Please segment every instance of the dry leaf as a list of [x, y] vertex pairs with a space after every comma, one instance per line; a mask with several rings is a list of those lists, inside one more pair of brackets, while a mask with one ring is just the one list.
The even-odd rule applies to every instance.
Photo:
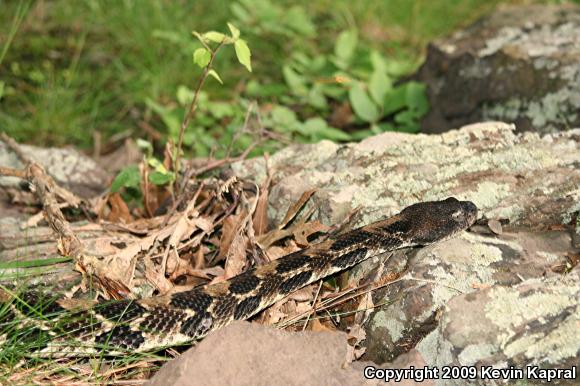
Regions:
[[204, 267], [205, 263], [204, 252], [204, 248], [201, 246], [200, 246], [195, 254], [195, 260], [193, 268], [196, 269], [201, 269]]
[[294, 300], [298, 302], [307, 302], [311, 303], [313, 299], [313, 286], [311, 285], [300, 289], [292, 293], [288, 296], [288, 299], [290, 299]]
[[[248, 215], [245, 210], [237, 216], [231, 216], [232, 220], [229, 222], [226, 220], [222, 229], [222, 241], [226, 245], [222, 246], [220, 242], [220, 255], [225, 256], [226, 258], [225, 269], [225, 279], [229, 278], [241, 273], [246, 264], [246, 250], [249, 242], [249, 238], [244, 231], [245, 226]], [[226, 228], [226, 223], [228, 224]]]
[[267, 229], [268, 223], [268, 218], [267, 214], [269, 191], [269, 186], [272, 178], [268, 178], [262, 185], [260, 188], [260, 195], [257, 202], [252, 221], [253, 221], [253, 227], [255, 235], [259, 236], [265, 233]]
[[480, 290], [484, 290], [491, 287], [491, 284], [483, 283], [472, 283], [471, 286], [474, 289]]
[[319, 319], [311, 319], [309, 323], [310, 330], [317, 332], [333, 332], [337, 330], [329, 327], [324, 324], [321, 323]]
[[297, 214], [304, 206], [310, 198], [316, 191], [316, 189], [312, 189], [304, 192], [302, 194], [298, 201], [291, 205], [281, 223], [279, 224], [278, 229], [284, 229], [288, 224]]
[[308, 237], [317, 233], [326, 233], [331, 228], [317, 221], [307, 223], [299, 224], [298, 223], [295, 229], [293, 229], [293, 234], [295, 238], [297, 244], [302, 247], [306, 247], [310, 244], [307, 239]]
[[354, 115], [352, 110], [351, 105], [347, 100], [339, 104], [337, 102], [333, 108], [333, 109], [329, 119], [329, 124], [333, 127], [342, 129], [347, 127], [354, 119]]
[[188, 275], [209, 280], [211, 280], [215, 277], [224, 276], [225, 272], [223, 268], [219, 266], [214, 266], [214, 267], [202, 269], [197, 269], [189, 268], [184, 272]]
[[270, 246], [267, 250], [266, 252], [270, 260], [275, 260], [281, 257], [285, 256], [301, 249], [292, 241], [288, 243], [290, 245], [282, 246]]
[[258, 239], [258, 241], [262, 249], [269, 249], [272, 244], [287, 237], [294, 236], [296, 240], [296, 243], [303, 247], [309, 246], [308, 245], [307, 237], [313, 234], [321, 232], [326, 232], [331, 228], [317, 221], [307, 223], [301, 222], [292, 225], [286, 229], [275, 229], [269, 232]]
[[357, 306], [357, 312], [355, 315], [355, 323], [359, 325], [364, 324], [372, 312], [374, 307], [374, 303], [372, 299], [372, 296], [371, 292], [366, 292], [368, 293], [363, 294], [362, 297]]
[[223, 223], [221, 233], [221, 237], [219, 243], [219, 251], [218, 256], [221, 258], [225, 258], [235, 237], [237, 232], [244, 217], [245, 217], [243, 213], [238, 215], [233, 215], [226, 217]]
[[502, 226], [501, 222], [495, 219], [492, 219], [488, 220], [487, 224], [489, 228], [494, 234], [501, 235], [503, 232]]
[[271, 306], [261, 313], [259, 320], [261, 324], [268, 325], [273, 325], [281, 321], [286, 315], [282, 310], [283, 303], [286, 303], [286, 299], [282, 299], [284, 300], [278, 302]]
[[171, 170], [173, 166], [173, 153], [174, 145], [173, 143], [170, 139], [168, 142], [167, 140], [164, 150], [164, 154], [163, 165], [167, 170]]
[[356, 324], [348, 328], [348, 337], [347, 339], [349, 344], [347, 346], [347, 363], [349, 363], [359, 359], [365, 352], [366, 348], [360, 345], [366, 338], [366, 331], [360, 324]]
[[111, 207], [111, 210], [107, 217], [107, 220], [116, 223], [118, 222], [129, 223], [133, 221], [133, 218], [130, 213], [128, 207], [124, 201], [119, 193], [113, 193], [109, 195], [108, 201]]
[[227, 256], [225, 267], [225, 277], [230, 278], [237, 275], [241, 273], [246, 264], [246, 251], [249, 240], [247, 236], [239, 231], [232, 242], [228, 251]]

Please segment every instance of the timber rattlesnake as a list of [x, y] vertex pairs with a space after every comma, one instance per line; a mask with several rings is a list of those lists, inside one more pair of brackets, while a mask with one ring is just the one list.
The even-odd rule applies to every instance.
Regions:
[[[427, 245], [450, 238], [471, 226], [477, 218], [477, 207], [471, 202], [449, 198], [442, 201], [423, 202], [409, 206], [397, 215], [339, 235], [261, 266], [255, 267], [226, 281], [167, 296], [138, 300], [124, 300], [101, 303], [90, 309], [75, 312], [60, 320], [61, 306], [56, 298], [50, 299], [39, 293], [26, 291], [19, 295], [19, 301], [9, 300], [10, 308], [0, 320], [5, 325], [20, 314], [30, 317], [43, 315], [36, 332], [48, 334], [50, 345], [37, 350], [57, 355], [63, 351], [76, 352], [82, 344], [82, 352], [98, 351], [104, 347], [110, 352], [118, 352], [122, 350], [141, 351], [185, 343], [201, 338], [211, 331], [222, 327], [234, 320], [247, 319], [291, 293], [313, 282], [348, 268], [372, 256], [402, 248]], [[80, 342], [71, 348], [70, 339]], [[58, 335], [64, 335], [69, 342], [65, 342]]]

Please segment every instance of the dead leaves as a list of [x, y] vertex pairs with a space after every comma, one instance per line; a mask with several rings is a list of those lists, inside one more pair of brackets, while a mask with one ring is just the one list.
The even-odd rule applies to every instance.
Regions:
[[[108, 297], [117, 298], [132, 297], [136, 286], [148, 285], [149, 289], [139, 288], [149, 293], [154, 290], [161, 295], [189, 286], [216, 282], [228, 279], [243, 272], [247, 267], [282, 257], [299, 249], [308, 247], [311, 242], [325, 236], [332, 229], [317, 220], [311, 220], [317, 209], [311, 199], [317, 190], [307, 190], [288, 209], [282, 221], [268, 232], [268, 201], [272, 177], [268, 176], [259, 188], [252, 182], [232, 177], [224, 181], [216, 178], [207, 179], [202, 182], [184, 179], [171, 200], [167, 200], [169, 191], [149, 183], [147, 177], [148, 168], [141, 164], [143, 201], [139, 207], [125, 201], [125, 197], [118, 193], [108, 194], [93, 201], [92, 212], [98, 214], [99, 223], [90, 224], [104, 235], [83, 246], [83, 252], [76, 257], [78, 269], [95, 279], [106, 291]], [[318, 282], [292, 294], [263, 312], [260, 317], [264, 323], [308, 328], [314, 331], [329, 331], [337, 329], [341, 316], [337, 314], [348, 308], [356, 314], [351, 332], [353, 339], [353, 357], [359, 357], [362, 351], [358, 347], [364, 336], [360, 327], [373, 305], [370, 293], [358, 294], [344, 302], [335, 300], [342, 294], [335, 286]], [[172, 165], [170, 154], [166, 151], [164, 163], [167, 170]], [[71, 249], [61, 242], [63, 253]], [[154, 216], [162, 211], [167, 214]]]
[[129, 223], [133, 221], [133, 217], [130, 213], [127, 204], [124, 202], [119, 193], [111, 193], [108, 198], [108, 202], [111, 208], [109, 213], [107, 214], [106, 219], [111, 222], [116, 223]]
[[268, 224], [268, 220], [267, 211], [268, 207], [269, 187], [271, 183], [271, 176], [268, 176], [260, 188], [260, 194], [257, 202], [255, 211], [253, 215], [253, 227], [255, 235], [259, 236], [263, 234], [267, 231]]
[[[314, 237], [328, 233], [332, 229], [316, 220], [310, 220], [317, 208], [310, 201], [316, 190], [306, 191], [288, 210], [282, 222], [267, 233], [267, 206], [270, 178], [259, 188], [252, 183], [231, 178], [226, 181], [215, 180], [197, 188], [197, 192], [183, 211], [175, 213], [163, 228], [153, 231], [132, 246], [128, 246], [116, 256], [136, 262], [136, 255], [145, 262], [144, 276], [162, 293], [169, 292], [179, 277], [190, 277], [189, 283], [214, 283], [225, 280], [242, 272], [249, 266], [261, 262], [255, 257], [264, 255], [273, 260], [308, 246]], [[346, 309], [351, 316], [349, 322], [355, 337], [352, 350], [352, 358], [360, 356], [365, 351], [359, 347], [364, 337], [361, 326], [374, 307], [370, 291], [341, 298], [342, 294], [351, 294], [355, 286], [340, 292], [333, 286], [319, 282], [295, 292], [263, 312], [260, 316], [261, 323], [312, 329], [316, 331], [326, 331], [337, 330], [341, 315]], [[133, 224], [126, 224], [127, 229], [134, 229]]]
[[278, 227], [270, 232], [257, 239], [261, 247], [266, 250], [275, 243], [289, 237], [293, 237], [297, 245], [303, 248], [309, 245], [308, 237], [312, 236], [319, 233], [326, 233], [331, 228], [317, 221], [307, 222], [314, 212], [316, 208], [311, 208], [301, 219], [297, 220], [295, 224], [290, 224], [291, 222], [304, 207], [310, 198], [317, 190], [310, 190], [303, 193], [297, 202], [290, 206], [284, 218]]
[[[222, 235], [227, 242], [227, 248], [223, 248], [224, 255], [226, 260], [225, 265], [225, 272], [224, 279], [226, 279], [237, 275], [242, 272], [246, 264], [246, 252], [249, 241], [249, 239], [245, 231], [247, 224], [248, 214], [247, 212], [243, 212], [238, 215], [230, 217], [231, 221], [226, 220], [229, 226], [226, 230], [225, 223], [224, 224]], [[222, 248], [220, 244], [220, 253]]]

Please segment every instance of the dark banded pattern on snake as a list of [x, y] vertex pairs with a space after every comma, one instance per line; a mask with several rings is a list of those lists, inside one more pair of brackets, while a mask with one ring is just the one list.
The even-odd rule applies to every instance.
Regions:
[[[81, 326], [76, 326], [78, 333], [70, 332], [71, 337], [87, 344], [105, 345], [111, 353], [118, 349], [127, 349], [138, 351], [185, 343], [201, 338], [209, 332], [222, 327], [234, 320], [247, 319], [296, 290], [316, 281], [353, 266], [366, 259], [387, 252], [402, 248], [427, 245], [453, 237], [473, 224], [477, 216], [477, 207], [471, 202], [449, 198], [442, 201], [423, 202], [409, 206], [394, 216], [330, 238], [322, 242], [250, 270], [226, 281], [167, 296], [133, 301], [126, 300], [106, 303], [78, 313], [93, 321], [92, 333]], [[60, 306], [56, 303], [50, 303], [51, 310], [58, 311]], [[31, 304], [35, 300], [30, 294]]]

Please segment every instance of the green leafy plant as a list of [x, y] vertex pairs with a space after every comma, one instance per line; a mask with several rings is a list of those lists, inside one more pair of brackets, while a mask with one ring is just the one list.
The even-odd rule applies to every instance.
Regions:
[[[259, 78], [249, 79], [229, 100], [218, 100], [216, 92], [199, 92], [183, 85], [177, 88], [173, 103], [161, 103], [150, 98], [146, 99], [147, 106], [157, 114], [180, 149], [184, 146], [196, 156], [223, 157], [226, 153], [223, 144], [231, 141], [236, 130], [244, 124], [245, 110], [252, 100], [258, 100], [261, 122], [266, 129], [279, 133], [294, 142], [310, 142], [326, 139], [337, 141], [351, 141], [389, 130], [416, 132], [419, 128], [419, 120], [428, 109], [424, 86], [415, 82], [402, 83], [397, 80], [410, 69], [407, 62], [387, 58], [360, 38], [357, 29], [348, 29], [337, 35], [330, 50], [321, 51], [318, 28], [303, 5], [294, 5], [289, 8], [270, 0], [238, 0], [229, 5], [237, 24], [242, 26], [249, 41], [260, 46], [261, 59], [258, 63]], [[193, 48], [193, 62], [219, 83], [223, 83], [222, 77], [211, 67], [212, 53], [226, 44], [233, 45], [237, 61], [251, 71], [250, 52], [246, 40], [240, 38], [240, 31], [228, 22], [229, 34], [213, 31], [202, 34], [194, 33], [202, 47]], [[195, 106], [196, 113], [187, 132], [181, 129], [188, 115], [188, 106]], [[339, 109], [346, 107], [346, 112], [341, 119], [328, 119]], [[236, 151], [250, 142], [245, 136], [236, 146]], [[258, 153], [276, 145], [261, 143]], [[183, 50], [191, 50], [191, 45], [182, 43]], [[170, 40], [181, 41], [178, 37], [171, 35]], [[206, 46], [213, 43], [214, 48]]]
[[[249, 82], [246, 91], [249, 96], [259, 98], [275, 98], [280, 105], [291, 105], [301, 121], [320, 116], [327, 116], [338, 106], [348, 104], [354, 116], [339, 127], [323, 131], [331, 134], [327, 139], [340, 140], [359, 139], [377, 133], [389, 130], [415, 132], [419, 131], [419, 119], [429, 110], [424, 86], [416, 82], [398, 83], [397, 79], [409, 70], [408, 63], [398, 60], [389, 60], [360, 40], [358, 32], [354, 29], [342, 31], [335, 40], [332, 52], [324, 53], [315, 45], [304, 44], [304, 40], [313, 35], [303, 33], [311, 28], [294, 30], [288, 27], [283, 7], [268, 0], [260, 0], [260, 7], [252, 7], [253, 0], [241, 0], [232, 4], [231, 8], [239, 23], [247, 23], [256, 39], [268, 39], [270, 34], [278, 34], [290, 38], [290, 43], [284, 43], [292, 48], [289, 55], [280, 63], [281, 83], [262, 84], [254, 80]], [[299, 125], [294, 123], [286, 130], [296, 134], [295, 141], [309, 141], [321, 138], [320, 133], [304, 135], [304, 130], [299, 130]], [[306, 12], [294, 11], [302, 15], [304, 24], [316, 28]], [[280, 26], [271, 26], [272, 15], [277, 15]], [[321, 128], [319, 124], [307, 127]], [[271, 109], [272, 113], [279, 110]]]
[[[247, 71], [252, 72], [251, 57], [251, 52], [247, 43], [241, 36], [240, 30], [231, 23], [227, 23], [231, 35], [215, 31], [200, 33], [196, 31], [191, 32], [203, 46], [194, 50], [192, 54], [193, 63], [203, 70], [194, 92], [185, 86], [180, 86], [177, 91], [176, 96], [179, 108], [162, 106], [151, 99], [146, 99], [146, 104], [161, 117], [167, 128], [171, 137], [177, 140], [177, 145], [173, 151], [173, 170], [169, 170], [160, 160], [153, 155], [153, 145], [145, 140], [138, 140], [138, 146], [145, 151], [145, 167], [150, 169], [147, 174], [149, 182], [155, 185], [165, 185], [174, 183], [180, 167], [179, 162], [184, 144], [196, 146], [199, 154], [207, 155], [210, 148], [214, 143], [214, 139], [196, 124], [189, 132], [188, 129], [200, 106], [202, 111], [195, 123], [217, 124], [216, 120], [236, 117], [236, 111], [228, 104], [217, 102], [209, 103], [207, 96], [202, 89], [208, 77], [212, 77], [221, 84], [223, 84], [221, 77], [213, 67], [214, 60], [219, 50], [225, 45], [233, 45], [237, 60]], [[140, 188], [141, 174], [137, 166], [131, 165], [121, 170], [113, 182], [111, 191], [116, 192], [123, 188], [133, 192], [132, 196], [139, 196], [138, 192]]]
[[[220, 32], [210, 31], [203, 34], [193, 30], [193, 34], [199, 41], [203, 47], [196, 49], [193, 54], [194, 63], [204, 70], [200, 78], [189, 108], [184, 117], [180, 127], [177, 148], [177, 154], [174, 155], [174, 170], [179, 171], [179, 160], [182, 149], [185, 132], [196, 111], [198, 99], [202, 88], [208, 76], [215, 78], [219, 83], [224, 84], [219, 75], [212, 66], [217, 53], [224, 45], [233, 45], [237, 59], [250, 73], [252, 71], [251, 62], [251, 52], [245, 40], [241, 39], [240, 30], [230, 23], [227, 24], [231, 34], [230, 37]], [[213, 43], [217, 44], [215, 48], [210, 45]]]

